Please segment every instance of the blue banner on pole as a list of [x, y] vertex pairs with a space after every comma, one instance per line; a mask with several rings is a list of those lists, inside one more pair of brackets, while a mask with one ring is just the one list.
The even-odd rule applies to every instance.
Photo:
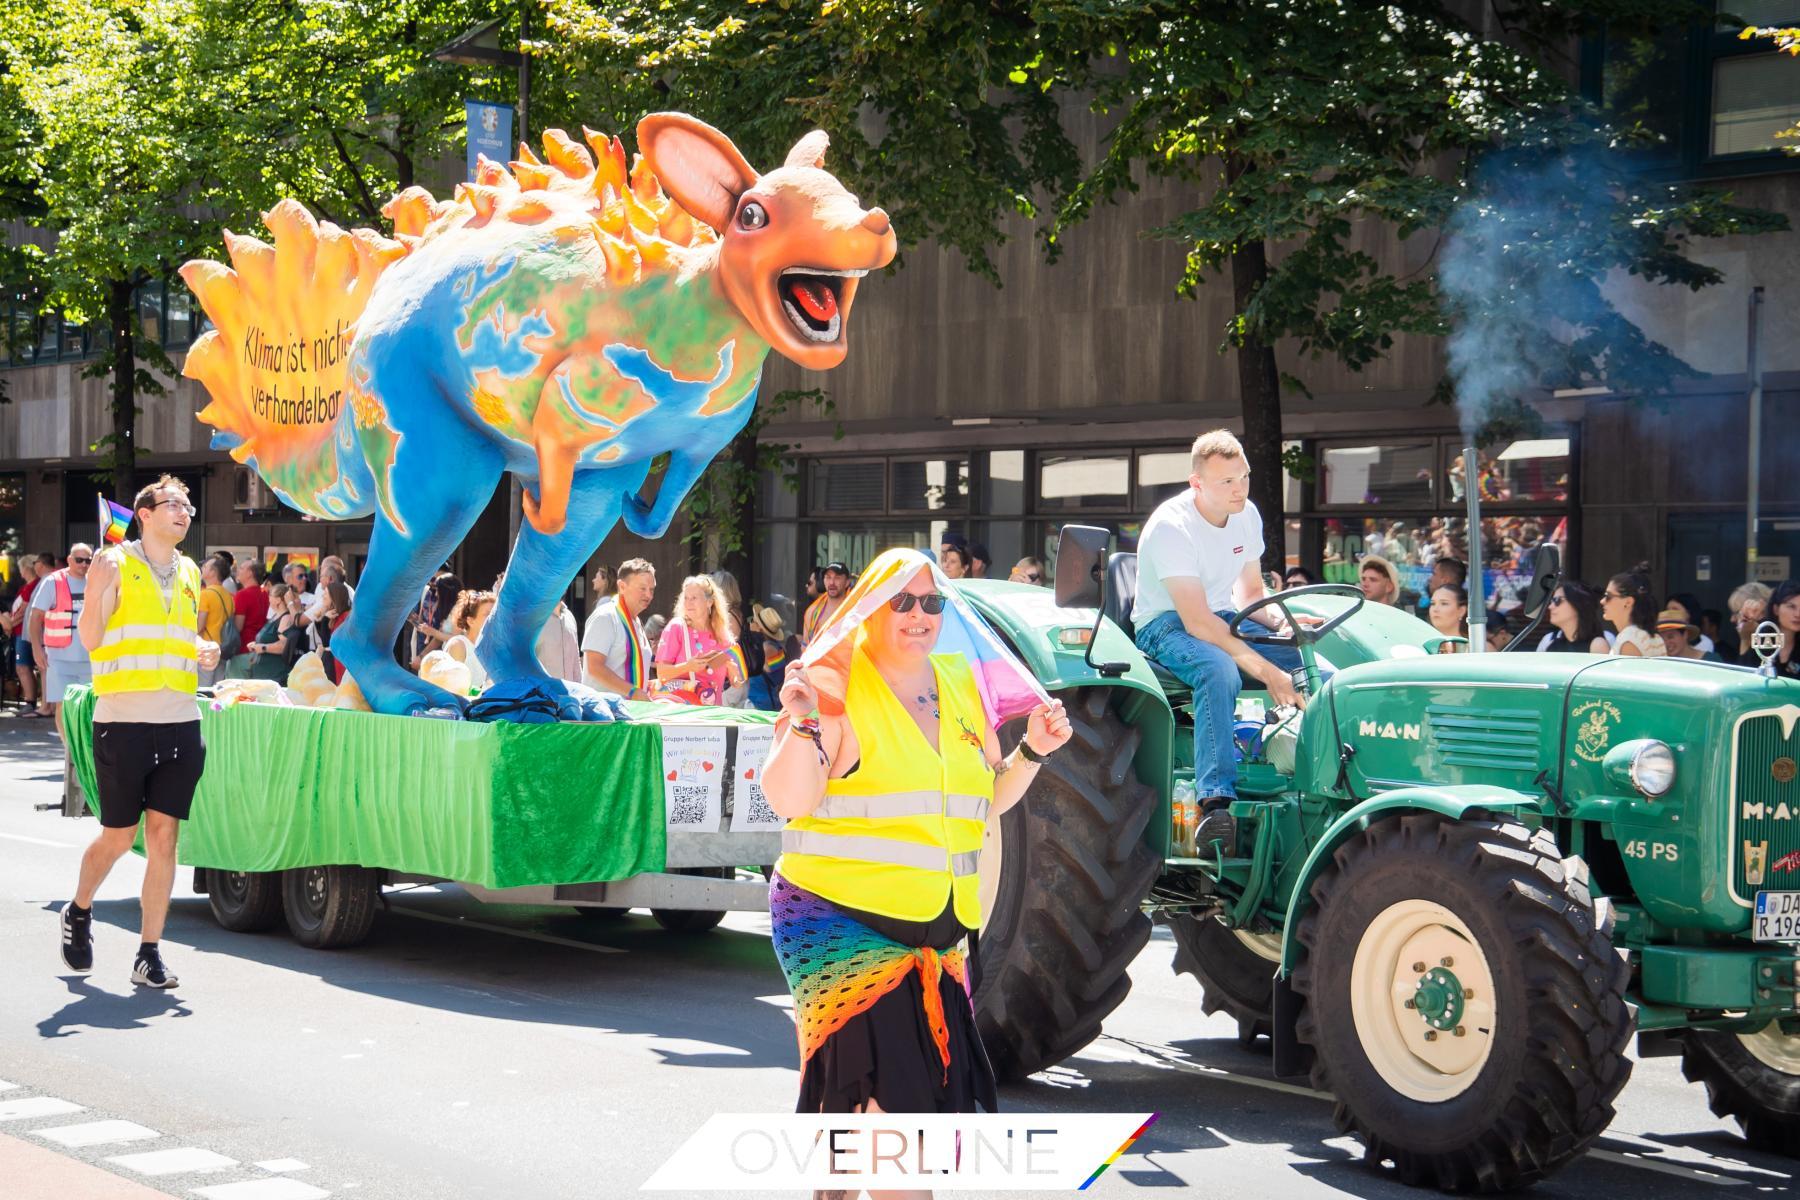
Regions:
[[504, 163], [512, 159], [512, 132], [514, 111], [510, 106], [465, 100], [467, 119], [467, 177], [472, 182], [475, 178], [478, 155], [484, 155], [493, 161]]

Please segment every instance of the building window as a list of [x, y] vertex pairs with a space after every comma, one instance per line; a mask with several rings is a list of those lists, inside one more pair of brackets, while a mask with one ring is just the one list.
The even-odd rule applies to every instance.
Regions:
[[892, 509], [896, 511], [967, 511], [969, 495], [969, 462], [967, 458], [933, 458], [921, 460], [895, 460], [890, 467]]
[[884, 459], [866, 460], [815, 460], [807, 466], [807, 510], [813, 513], [855, 513], [882, 514], [886, 512], [886, 472]]
[[1043, 511], [1070, 512], [1127, 507], [1130, 502], [1131, 461], [1129, 452], [1109, 455], [1081, 456], [1043, 455], [1038, 460], [1038, 508]]
[[1719, 0], [1710, 19], [1648, 38], [1607, 33], [1589, 40], [1583, 49], [1582, 88], [1620, 126], [1640, 125], [1660, 138], [1661, 144], [1639, 151], [1646, 168], [1678, 178], [1705, 178], [1795, 168], [1775, 134], [1800, 123], [1800, 59], [1776, 52], [1768, 39], [1739, 40], [1738, 33], [1747, 24], [1763, 27], [1800, 24], [1800, 4], [1792, 0]]
[[1326, 447], [1320, 453], [1321, 504], [1328, 507], [1374, 505], [1432, 505], [1435, 499], [1435, 478], [1437, 470], [1437, 442], [1432, 438], [1397, 443], [1349, 445]]

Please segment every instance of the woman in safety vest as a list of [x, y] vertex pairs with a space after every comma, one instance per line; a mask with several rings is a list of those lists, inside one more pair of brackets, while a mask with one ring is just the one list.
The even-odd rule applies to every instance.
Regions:
[[[981, 922], [978, 868], [985, 826], [1022, 797], [1045, 757], [1067, 743], [1072, 729], [1059, 701], [1050, 700], [923, 553], [893, 549], [876, 558], [785, 680], [775, 741], [764, 771], [764, 791], [774, 811], [788, 820], [770, 894], [776, 951], [794, 994], [802, 1064], [799, 1112], [966, 1112], [996, 1108], [994, 1076], [976, 1032], [960, 944]], [[1023, 743], [1004, 757], [994, 730], [1001, 722], [1029, 714]]]

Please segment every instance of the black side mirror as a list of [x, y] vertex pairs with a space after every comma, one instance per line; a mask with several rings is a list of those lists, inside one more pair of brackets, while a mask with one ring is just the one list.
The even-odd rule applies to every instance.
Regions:
[[1101, 608], [1104, 597], [1104, 568], [1112, 534], [1102, 528], [1066, 524], [1060, 531], [1055, 568], [1055, 604], [1063, 608]]
[[1525, 616], [1534, 619], [1545, 610], [1548, 601], [1561, 582], [1560, 553], [1555, 545], [1546, 542], [1534, 550], [1534, 575], [1523, 599]]

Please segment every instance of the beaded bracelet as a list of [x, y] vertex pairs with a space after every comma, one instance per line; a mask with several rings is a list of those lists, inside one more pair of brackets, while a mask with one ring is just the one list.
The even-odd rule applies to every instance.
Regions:
[[817, 715], [790, 722], [789, 728], [795, 734], [813, 742], [822, 767], [828, 765], [828, 758], [822, 743], [822, 727]]

